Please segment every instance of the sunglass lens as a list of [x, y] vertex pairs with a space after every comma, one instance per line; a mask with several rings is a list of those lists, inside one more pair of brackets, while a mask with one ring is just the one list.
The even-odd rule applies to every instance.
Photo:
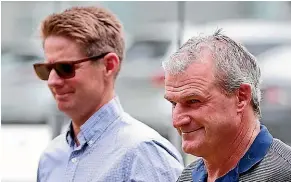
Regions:
[[75, 76], [74, 65], [65, 63], [57, 63], [55, 66], [56, 71], [60, 77], [65, 78], [71, 78]]
[[49, 75], [51, 70], [47, 65], [43, 64], [36, 64], [35, 66], [34, 64], [34, 69], [38, 77], [42, 80], [48, 80]]

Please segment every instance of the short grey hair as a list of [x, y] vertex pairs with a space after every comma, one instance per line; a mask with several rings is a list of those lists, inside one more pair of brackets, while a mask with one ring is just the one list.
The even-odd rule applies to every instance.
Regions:
[[170, 57], [170, 59], [163, 61], [162, 65], [166, 73], [173, 75], [179, 74], [186, 70], [191, 63], [199, 61], [201, 62], [202, 51], [205, 47], [209, 49], [212, 55], [213, 59], [215, 63], [215, 74], [216, 82], [225, 94], [232, 94], [242, 84], [249, 84], [251, 87], [252, 97], [251, 102], [254, 112], [259, 118], [261, 114], [260, 108], [261, 94], [260, 86], [261, 82], [261, 73], [255, 57], [247, 50], [244, 46], [225, 35], [221, 33], [222, 29], [218, 29], [213, 35], [208, 36], [204, 36], [200, 35], [192, 38], [188, 40], [185, 44], [181, 46], [179, 50]]

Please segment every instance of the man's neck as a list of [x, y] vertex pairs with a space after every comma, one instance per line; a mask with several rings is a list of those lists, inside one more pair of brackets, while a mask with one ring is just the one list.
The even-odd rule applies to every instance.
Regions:
[[106, 96], [108, 97], [103, 97], [99, 104], [95, 107], [90, 110], [86, 111], [83, 111], [81, 115], [79, 111], [74, 112], [79, 114], [72, 117], [71, 116], [72, 120], [72, 124], [74, 133], [74, 139], [77, 145], [78, 146], [79, 146], [79, 142], [77, 138], [78, 133], [79, 134], [81, 126], [96, 112], [102, 107], [106, 104], [111, 100], [114, 98], [114, 92], [112, 92], [112, 94]]
[[241, 127], [242, 127], [241, 131], [235, 138], [231, 145], [223, 147], [222, 148], [221, 150], [214, 152], [212, 156], [208, 158], [204, 158], [204, 160], [208, 174], [208, 182], [210, 181], [214, 181], [218, 178], [224, 175], [236, 166], [239, 161], [244, 155], [248, 150], [253, 142], [260, 131], [260, 124], [257, 122], [252, 124], [252, 123], [249, 124], [242, 121], [241, 123]]

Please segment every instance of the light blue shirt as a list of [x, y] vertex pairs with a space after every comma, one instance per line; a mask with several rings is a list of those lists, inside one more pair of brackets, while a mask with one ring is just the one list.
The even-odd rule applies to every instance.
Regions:
[[37, 177], [37, 182], [119, 182], [173, 182], [177, 180], [183, 169], [183, 164], [181, 155], [172, 144], [149, 127], [133, 118], [128, 114], [124, 112], [117, 97], [105, 105], [87, 120], [81, 127], [80, 132], [77, 136], [80, 145], [77, 146], [72, 137], [72, 127], [70, 126], [67, 132], [55, 138], [49, 145], [40, 158]]

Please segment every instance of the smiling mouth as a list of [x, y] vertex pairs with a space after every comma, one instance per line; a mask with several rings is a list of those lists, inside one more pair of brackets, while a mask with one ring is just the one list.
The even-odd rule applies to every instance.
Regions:
[[68, 95], [69, 95], [69, 93], [65, 93], [63, 94], [55, 94], [55, 97], [64, 97]]
[[58, 96], [67, 95], [72, 93], [74, 92], [63, 92], [57, 93], [59, 92], [54, 92], [55, 95], [60, 95]]
[[57, 93], [55, 94], [60, 96], [70, 94], [68, 93], [63, 93], [59, 94]]
[[188, 134], [194, 132], [195, 132], [203, 128], [203, 127], [190, 131], [182, 131], [182, 134]]
[[71, 93], [67, 92], [69, 93], [55, 94], [55, 99], [60, 100], [61, 100], [65, 99], [69, 97], [70, 94], [71, 96]]

